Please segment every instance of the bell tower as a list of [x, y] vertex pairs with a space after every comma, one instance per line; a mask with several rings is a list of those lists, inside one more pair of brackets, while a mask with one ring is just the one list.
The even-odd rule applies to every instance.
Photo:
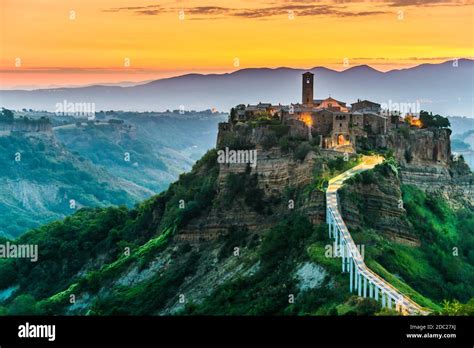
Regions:
[[302, 75], [303, 79], [302, 80], [302, 104], [305, 105], [312, 105], [313, 103], [313, 86], [314, 76], [311, 72], [307, 72]]

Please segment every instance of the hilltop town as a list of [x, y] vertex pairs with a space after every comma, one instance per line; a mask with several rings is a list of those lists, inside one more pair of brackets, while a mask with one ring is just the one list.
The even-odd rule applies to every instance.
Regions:
[[[247, 171], [258, 176], [259, 186], [267, 195], [280, 194], [286, 185], [299, 186], [311, 183], [314, 177], [328, 169], [333, 161], [356, 161], [361, 154], [381, 154], [386, 158], [393, 158], [398, 168], [400, 178], [404, 184], [412, 184], [424, 190], [440, 192], [448, 196], [454, 196], [468, 205], [472, 204], [473, 182], [472, 173], [462, 157], [457, 157], [452, 154], [450, 137], [451, 133], [449, 119], [421, 110], [403, 112], [385, 108], [386, 104], [367, 100], [358, 100], [350, 105], [331, 97], [324, 99], [314, 99], [314, 75], [308, 71], [302, 75], [302, 97], [301, 102], [288, 105], [261, 103], [254, 105], [239, 104], [231, 110], [228, 121], [220, 123], [216, 146], [222, 159], [228, 157], [229, 150], [236, 150], [235, 162], [227, 163], [220, 163], [220, 180], [222, 184], [229, 173], [243, 173]], [[239, 157], [239, 152], [256, 151], [251, 157], [246, 153]], [[246, 158], [251, 158], [252, 162], [245, 163]], [[314, 221], [320, 220], [322, 216], [317, 216]]]
[[228, 123], [220, 125], [222, 131], [228, 130], [231, 125], [249, 122], [277, 122], [290, 127], [290, 133], [306, 133], [306, 137], [311, 141], [316, 138], [318, 146], [322, 149], [328, 149], [343, 152], [355, 153], [358, 145], [368, 137], [388, 134], [392, 129], [402, 127], [420, 128], [422, 124], [420, 117], [409, 109], [404, 115], [398, 110], [392, 110], [382, 109], [381, 104], [372, 101], [359, 99], [355, 102], [349, 105], [345, 102], [329, 97], [325, 99], [314, 99], [314, 74], [307, 72], [302, 75], [302, 102], [288, 105], [273, 105], [269, 103], [261, 103], [254, 105], [245, 105], [241, 104], [232, 109]]

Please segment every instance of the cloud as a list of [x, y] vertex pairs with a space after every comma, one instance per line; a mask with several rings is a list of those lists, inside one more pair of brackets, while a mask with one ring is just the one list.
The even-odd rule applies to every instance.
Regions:
[[[190, 15], [188, 19], [194, 20], [228, 18], [232, 17], [254, 19], [263, 19], [286, 15], [291, 11], [296, 16], [308, 17], [323, 16], [346, 17], [364, 17], [373, 16], [391, 13], [390, 7], [427, 6], [455, 6], [472, 5], [471, 1], [467, 0], [380, 0], [378, 1], [370, 0], [274, 0], [269, 1], [259, 7], [251, 8], [237, 8], [218, 6], [196, 6], [177, 8], [179, 7], [158, 5], [136, 6], [119, 7], [103, 10], [103, 12], [130, 12], [138, 15], [151, 16], [157, 16], [166, 13], [177, 13], [181, 10]], [[363, 10], [357, 11], [351, 8], [351, 4], [364, 3], [374, 5], [374, 10]]]
[[457, 6], [472, 5], [472, 2], [468, 1], [452, 0], [388, 0], [389, 6], [395, 7], [414, 6], [432, 6], [436, 5], [443, 6]]
[[408, 6], [433, 6], [437, 5], [442, 6], [459, 6], [472, 5], [472, 0], [325, 0], [327, 1], [319, 0], [276, 0], [272, 3], [287, 3], [318, 4], [322, 2], [330, 3], [335, 4], [349, 4], [366, 3], [381, 6], [399, 7]]
[[234, 8], [218, 6], [199, 6], [184, 8], [174, 8], [170, 7], [166, 8], [158, 5], [120, 7], [103, 10], [103, 12], [131, 12], [138, 15], [155, 16], [165, 13], [176, 12], [184, 10], [185, 14], [195, 15], [189, 19], [208, 19], [201, 16], [210, 16], [214, 19], [231, 17], [250, 18], [256, 19], [269, 18], [277, 16], [286, 15], [291, 11], [297, 16], [321, 16], [352, 17], [366, 16], [384, 14], [386, 11], [365, 11], [355, 12], [347, 11], [347, 6], [320, 5], [314, 5], [320, 1], [308, 0], [286, 0], [281, 3], [273, 3], [273, 6], [269, 6], [257, 8]]
[[159, 5], [148, 5], [146, 6], [135, 6], [123, 7], [119, 7], [107, 9], [102, 10], [102, 12], [122, 12], [120, 11], [127, 12], [134, 12], [147, 11], [154, 8], [159, 8], [163, 9], [163, 7]]
[[212, 15], [227, 14], [233, 11], [231, 10], [233, 9], [223, 7], [213, 6], [197, 6], [199, 7], [189, 8], [185, 10], [185, 11], [189, 13], [201, 15], [208, 15], [208, 14]]

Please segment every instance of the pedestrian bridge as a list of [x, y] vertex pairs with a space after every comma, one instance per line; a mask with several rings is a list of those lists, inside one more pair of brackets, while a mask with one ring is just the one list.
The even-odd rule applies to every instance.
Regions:
[[429, 313], [382, 278], [367, 267], [359, 250], [353, 240], [346, 225], [343, 220], [340, 211], [337, 191], [342, 186], [344, 181], [353, 176], [366, 170], [372, 169], [383, 161], [383, 157], [379, 156], [364, 156], [362, 163], [356, 166], [336, 177], [330, 180], [326, 193], [326, 221], [329, 227], [329, 237], [334, 239], [335, 244], [340, 252], [343, 273], [349, 273], [349, 288], [350, 292], [357, 292], [358, 296], [363, 297], [369, 297], [381, 302], [383, 308], [387, 308], [394, 309], [404, 315], [425, 315]]

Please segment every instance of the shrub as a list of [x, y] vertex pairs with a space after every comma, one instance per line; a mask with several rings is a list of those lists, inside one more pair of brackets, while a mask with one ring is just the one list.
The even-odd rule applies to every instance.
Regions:
[[402, 135], [405, 139], [408, 139], [410, 132], [410, 131], [409, 127], [403, 126], [405, 127], [401, 127], [397, 129], [398, 133]]
[[279, 144], [281, 151], [285, 153], [288, 152], [290, 146], [289, 145], [289, 140], [287, 136], [285, 136], [281, 138], [280, 137]]
[[277, 145], [278, 144], [278, 140], [277, 136], [274, 132], [270, 132], [264, 136], [261, 142], [262, 147], [265, 149], [269, 149]]
[[234, 225], [229, 228], [228, 233], [220, 238], [220, 239], [224, 241], [224, 244], [219, 251], [218, 258], [221, 259], [231, 256], [233, 249], [237, 247], [241, 248], [247, 245], [248, 230], [247, 227], [235, 226]]
[[221, 140], [220, 148], [223, 148], [228, 147], [229, 149], [238, 150], [240, 150], [251, 149], [255, 147], [251, 144], [245, 142], [243, 137], [234, 135], [234, 134], [229, 133], [224, 136], [222, 142]]
[[337, 157], [337, 158], [329, 160], [327, 164], [330, 171], [341, 171], [343, 170], [345, 166], [345, 162], [343, 157]]
[[427, 206], [440, 220], [445, 221], [447, 217], [447, 214], [446, 209], [447, 211], [446, 203], [443, 202], [440, 198], [433, 195], [428, 195], [425, 200], [425, 203]]
[[245, 186], [245, 175], [241, 173], [238, 174], [234, 173], [230, 173], [227, 175], [226, 182], [226, 187], [227, 191], [226, 200], [229, 204], [240, 192], [242, 192]]
[[304, 142], [299, 145], [298, 146], [295, 152], [295, 158], [301, 161], [303, 161], [306, 157], [310, 150], [311, 152], [312, 148], [307, 142]]
[[288, 134], [290, 127], [287, 125], [280, 124], [276, 125], [270, 125], [269, 127], [276, 135], [279, 138]]
[[362, 173], [361, 172], [362, 183], [365, 185], [376, 184], [377, 181], [375, 175], [373, 171], [366, 171]]

